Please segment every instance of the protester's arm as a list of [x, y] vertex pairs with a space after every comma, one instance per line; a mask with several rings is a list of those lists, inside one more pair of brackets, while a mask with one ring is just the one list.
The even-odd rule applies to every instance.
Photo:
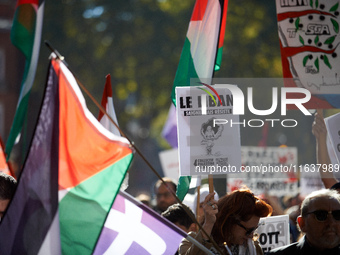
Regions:
[[[208, 235], [210, 235], [214, 225], [216, 221], [216, 214], [218, 213], [217, 202], [214, 198], [215, 192], [212, 192], [207, 195], [203, 203], [204, 216], [205, 218], [204, 222], [202, 227]], [[208, 237], [203, 234], [203, 238], [208, 239]], [[214, 205], [215, 209], [213, 207]]]
[[316, 138], [316, 149], [317, 163], [323, 165], [320, 169], [320, 175], [324, 185], [327, 189], [331, 187], [338, 182], [335, 178], [332, 171], [331, 173], [329, 170], [329, 166], [331, 162], [328, 152], [327, 145], [327, 129], [325, 124], [322, 110], [317, 110], [317, 112], [315, 116], [312, 128], [312, 132]]
[[[211, 235], [211, 232], [214, 225], [216, 221], [216, 215], [218, 211], [217, 207], [216, 202], [213, 198], [215, 193], [211, 193], [206, 196], [206, 197], [203, 203], [204, 215], [205, 220], [202, 226], [202, 227], [208, 235]], [[182, 255], [187, 255], [206, 254], [202, 251], [198, 247], [187, 240], [183, 239], [182, 243], [180, 245], [179, 250], [179, 254]], [[206, 236], [202, 230], [200, 230], [197, 234], [191, 233], [191, 237], [192, 236], [199, 242], [209, 249], [213, 246], [211, 242], [209, 241], [209, 237]], [[208, 204], [209, 200], [212, 205], [215, 205], [216, 209], [214, 209], [209, 203]]]

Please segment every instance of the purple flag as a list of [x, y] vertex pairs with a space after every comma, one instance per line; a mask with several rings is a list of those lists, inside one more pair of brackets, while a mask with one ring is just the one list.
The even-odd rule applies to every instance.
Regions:
[[162, 131], [162, 135], [173, 148], [178, 148], [177, 127], [176, 109], [175, 107], [172, 103], [171, 105], [169, 111], [167, 120], [164, 126]]
[[[29, 255], [44, 254], [40, 252], [46, 236], [55, 216], [57, 215], [58, 203], [58, 144], [59, 122], [58, 117], [59, 105], [58, 96], [57, 77], [53, 69], [50, 69], [46, 88], [42, 105], [30, 148], [19, 179], [17, 188], [5, 215], [0, 224], [0, 254], [4, 255], [15, 254], [25, 254]], [[53, 243], [57, 245], [59, 241], [57, 237], [53, 239]]]
[[99, 239], [93, 255], [110, 254], [137, 254], [141, 255], [148, 254], [175, 254], [182, 239], [187, 236], [187, 234], [149, 208], [136, 200], [128, 194], [122, 191], [120, 191], [116, 198], [108, 216]]

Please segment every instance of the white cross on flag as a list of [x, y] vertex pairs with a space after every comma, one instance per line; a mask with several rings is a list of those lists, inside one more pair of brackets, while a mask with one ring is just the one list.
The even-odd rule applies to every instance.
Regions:
[[120, 191], [115, 200], [104, 226], [95, 250], [93, 255], [106, 254], [113, 254], [117, 255], [122, 254], [137, 254], [141, 255], [148, 254], [175, 254], [183, 237], [187, 237], [187, 234], [149, 208], [137, 201], [127, 193]]

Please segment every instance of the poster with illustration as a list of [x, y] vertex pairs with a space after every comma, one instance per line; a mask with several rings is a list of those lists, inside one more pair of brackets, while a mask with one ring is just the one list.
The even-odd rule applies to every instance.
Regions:
[[[286, 87], [298, 87], [308, 89], [312, 95], [312, 99], [304, 106], [309, 109], [334, 108], [340, 108], [340, 44], [339, 28], [340, 20], [339, 15], [340, 9], [339, 4], [340, 0], [276, 0], [278, 27], [278, 31], [282, 58], [283, 74]], [[292, 95], [292, 98], [297, 98], [297, 95]]]
[[233, 115], [232, 110], [233, 102], [231, 93], [228, 89], [221, 87], [214, 89], [214, 87], [206, 84], [202, 86], [188, 87], [176, 87], [178, 134], [180, 175], [185, 176], [215, 174], [224, 174], [232, 172], [236, 172], [240, 171], [241, 161], [240, 126], [238, 115]]

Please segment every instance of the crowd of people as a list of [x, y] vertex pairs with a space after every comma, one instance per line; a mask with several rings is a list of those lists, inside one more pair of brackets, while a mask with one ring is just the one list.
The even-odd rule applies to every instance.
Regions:
[[[215, 191], [210, 194], [207, 190], [201, 191], [200, 202], [195, 201], [191, 209], [183, 203], [177, 203], [172, 197], [171, 192], [167, 193], [164, 188], [159, 189], [159, 183], [155, 186], [156, 202], [155, 209], [165, 217], [198, 241], [214, 254], [246, 255], [257, 254], [277, 254], [281, 255], [302, 254], [334, 255], [340, 253], [340, 182], [336, 179], [331, 171], [320, 171], [322, 182], [326, 188], [315, 191], [303, 198], [297, 195], [284, 197], [280, 200], [263, 194], [255, 195], [247, 188], [242, 188], [226, 194], [219, 199]], [[260, 218], [288, 214], [291, 244], [272, 249], [264, 253], [259, 244], [256, 232]], [[318, 112], [315, 116], [312, 131], [316, 139], [316, 159], [319, 164], [331, 165], [331, 161], [328, 154], [326, 139], [327, 139], [327, 131], [322, 114]], [[206, 254], [202, 249], [184, 238], [179, 247], [177, 254]], [[176, 184], [167, 179], [167, 186], [174, 192]], [[161, 208], [165, 209], [167, 203], [168, 207], [163, 213]], [[169, 194], [167, 201], [165, 194]]]
[[[215, 254], [231, 254], [229, 255], [242, 254], [246, 255], [254, 254], [316, 254], [320, 255], [327, 254], [333, 255], [340, 254], [340, 195], [336, 189], [322, 189], [313, 192], [300, 201], [297, 197], [291, 197], [286, 205], [299, 204], [290, 206], [297, 209], [294, 212], [294, 219], [290, 216], [290, 225], [295, 225], [298, 233], [294, 239], [291, 234], [291, 244], [273, 249], [264, 253], [257, 239], [256, 232], [259, 225], [260, 218], [269, 217], [273, 214], [273, 208], [268, 200], [255, 195], [247, 188], [242, 188], [226, 194], [216, 201], [214, 198], [215, 192], [205, 194], [201, 194], [203, 198], [201, 205], [203, 212], [200, 223], [198, 220], [197, 214], [198, 210], [194, 213], [192, 209], [182, 203], [173, 202], [161, 215], [173, 223], [199, 242]], [[183, 239], [179, 247], [177, 254], [207, 254], [187, 239]], [[168, 186], [172, 188], [176, 184], [173, 182]], [[157, 189], [155, 189], [156, 201], [159, 196], [157, 196]], [[288, 209], [284, 212], [292, 214]]]
[[[181, 202], [175, 197], [176, 189], [176, 182], [169, 178], [157, 181], [154, 187], [155, 205], [152, 205], [150, 196], [142, 194], [136, 198], [153, 209], [181, 229], [214, 254], [241, 255], [275, 254], [282, 255], [306, 254], [311, 255], [331, 255], [340, 254], [340, 184], [330, 171], [320, 171], [321, 177], [325, 188], [315, 191], [303, 198], [296, 196], [286, 197], [280, 200], [261, 194], [254, 194], [246, 186], [220, 196], [215, 192], [210, 192], [204, 188], [200, 189], [199, 197], [197, 193], [192, 208]], [[256, 231], [259, 226], [260, 218], [289, 214], [290, 244], [272, 249], [264, 253], [259, 243]], [[327, 149], [327, 131], [322, 114], [317, 113], [313, 124], [312, 131], [316, 139], [316, 155], [318, 163], [327, 165], [331, 164]], [[15, 191], [18, 182], [12, 177], [0, 172], [0, 222]], [[187, 239], [183, 239], [176, 254], [184, 255], [194, 255], [207, 254], [201, 248]]]

